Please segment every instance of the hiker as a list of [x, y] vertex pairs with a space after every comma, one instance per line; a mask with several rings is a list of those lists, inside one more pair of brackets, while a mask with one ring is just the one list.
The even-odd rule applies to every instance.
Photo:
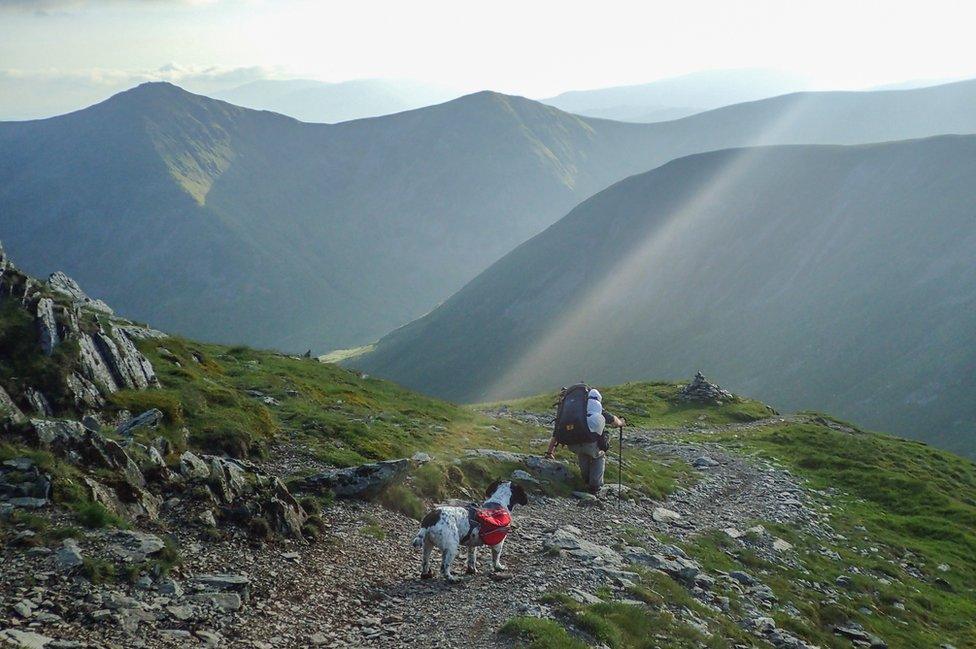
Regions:
[[557, 445], [563, 444], [576, 454], [582, 478], [586, 481], [588, 491], [593, 494], [598, 494], [602, 486], [606, 462], [606, 452], [609, 448], [609, 433], [605, 430], [608, 423], [613, 427], [623, 428], [626, 422], [603, 408], [601, 392], [580, 384], [563, 390], [559, 400], [553, 436], [545, 455], [546, 459], [554, 459], [554, 452]]

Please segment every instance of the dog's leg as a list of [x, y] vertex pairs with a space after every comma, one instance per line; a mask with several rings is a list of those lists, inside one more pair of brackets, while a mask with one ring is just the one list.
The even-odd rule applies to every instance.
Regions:
[[491, 546], [492, 562], [493, 571], [504, 571], [505, 567], [500, 560], [504, 544], [504, 540], [495, 546]]
[[477, 548], [474, 546], [470, 546], [468, 549], [467, 565], [466, 574], [477, 574]]
[[428, 579], [433, 578], [434, 575], [430, 567], [431, 554], [433, 549], [433, 544], [429, 539], [425, 537], [423, 545], [423, 555], [422, 562], [421, 579]]
[[458, 552], [458, 543], [454, 542], [442, 550], [441, 573], [442, 575], [448, 582], [453, 583], [460, 581], [459, 578], [453, 576], [451, 573], [452, 566]]

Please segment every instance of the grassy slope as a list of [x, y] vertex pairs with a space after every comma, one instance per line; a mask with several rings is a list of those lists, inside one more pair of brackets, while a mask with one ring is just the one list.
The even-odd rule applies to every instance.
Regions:
[[[788, 527], [755, 521], [794, 545], [798, 565], [764, 559], [719, 531], [686, 544], [686, 551], [708, 571], [747, 570], [772, 587], [782, 605], [793, 604], [802, 616], [774, 614], [776, 624], [821, 647], [848, 649], [851, 641], [833, 635], [831, 626], [854, 621], [885, 640], [890, 648], [936, 647], [945, 642], [958, 647], [976, 646], [976, 554], [976, 463], [911, 441], [864, 431], [826, 417], [811, 415], [806, 421], [700, 434], [702, 439], [739, 452], [757, 454], [788, 467], [825, 495], [821, 499], [840, 538], [823, 541]], [[557, 597], [563, 625], [558, 629], [531, 619], [514, 619], [506, 628], [524, 647], [579, 647], [578, 636], [594, 638], [615, 647], [684, 647], [706, 640], [688, 626], [667, 616], [667, 607], [678, 605], [702, 612], [674, 582], [646, 573], [636, 597], [649, 605], [620, 610], [621, 604], [583, 606]], [[719, 647], [739, 638], [737, 631], [710, 614], [708, 646]], [[852, 584], [834, 601], [824, 596], [810, 582], [833, 586], [838, 575], [848, 575]], [[650, 637], [645, 630], [650, 622], [663, 637]], [[737, 609], [735, 592], [727, 591], [733, 609]], [[838, 554], [840, 562], [825, 555], [829, 550]], [[664, 597], [647, 598], [647, 591]]]
[[[849, 647], [829, 633], [829, 624], [855, 619], [893, 646], [937, 646], [940, 641], [972, 647], [976, 634], [967, 622], [976, 616], [976, 465], [917, 443], [871, 433], [815, 415], [799, 421], [723, 431], [722, 424], [758, 420], [770, 413], [761, 403], [740, 399], [720, 406], [685, 405], [674, 400], [678, 385], [668, 383], [633, 383], [603, 389], [608, 407], [641, 427], [684, 429], [683, 436], [700, 436], [742, 452], [761, 454], [787, 465], [816, 488], [837, 490], [824, 497], [833, 525], [846, 539], [842, 542], [824, 542], [781, 527], [767, 526], [796, 546], [801, 568], [768, 563], [719, 535], [702, 537], [686, 549], [710, 571], [740, 567], [758, 573], [783, 602], [792, 602], [803, 614], [803, 620], [778, 616], [778, 624], [824, 647]], [[391, 505], [416, 516], [422, 498], [434, 500], [472, 490], [515, 467], [476, 460], [453, 461], [469, 448], [486, 447], [539, 452], [540, 430], [506, 419], [490, 419], [473, 410], [422, 396], [385, 381], [362, 376], [336, 366], [254, 350], [207, 345], [175, 338], [139, 343], [158, 371], [163, 390], [116, 393], [112, 405], [135, 412], [158, 406], [165, 414], [161, 433], [179, 441], [186, 426], [191, 447], [261, 455], [273, 439], [287, 439], [306, 447], [319, 460], [342, 465], [427, 451], [439, 458], [413, 475], [406, 485], [383, 496]], [[595, 637], [615, 647], [693, 646], [702, 638], [670, 614], [667, 606], [684, 605], [704, 617], [711, 616], [670, 580], [646, 572], [633, 596], [647, 605], [609, 604], [585, 607], [558, 599], [563, 627]], [[658, 497], [689, 478], [686, 466], [666, 465], [650, 457], [635, 457], [626, 469], [632, 485]], [[77, 471], [45, 454], [33, 454], [55, 477], [55, 499], [72, 507], [82, 523], [114, 523], [90, 508], [77, 488]], [[531, 644], [540, 637], [538, 646], [573, 646], [572, 636], [534, 627], [534, 621], [516, 620], [508, 629]], [[830, 584], [842, 573], [851, 575], [854, 587], [834, 603], [801, 583], [805, 578]], [[723, 646], [716, 638], [740, 639], [739, 630], [712, 614], [713, 646]], [[548, 411], [552, 394], [508, 403], [511, 408]], [[0, 460], [26, 451], [7, 440], [0, 448]], [[278, 400], [279, 405], [268, 405], [246, 390], [257, 390]], [[819, 553], [823, 544], [843, 557], [838, 564]], [[649, 639], [647, 628], [656, 628], [668, 639]], [[718, 433], [700, 430], [717, 425]]]
[[[418, 451], [451, 452], [483, 445], [515, 451], [524, 445], [526, 427], [513, 422], [494, 423], [468, 409], [417, 394], [383, 380], [366, 377], [334, 365], [241, 347], [225, 347], [172, 338], [158, 341], [144, 341], [139, 346], [153, 363], [164, 389], [154, 391], [117, 393], [112, 401], [134, 412], [155, 406], [163, 410], [167, 429], [189, 428], [191, 445], [207, 449], [260, 455], [273, 438], [288, 438], [309, 448], [318, 460], [342, 466], [409, 455]], [[279, 405], [270, 405], [247, 392], [253, 389], [278, 401]]]
[[[849, 574], [855, 583], [848, 600], [833, 605], [821, 603], [795, 581], [799, 574], [781, 571], [778, 592], [784, 591], [808, 616], [828, 622], [839, 613], [888, 640], [889, 646], [920, 647], [949, 642], [958, 647], [976, 646], [976, 587], [976, 463], [915, 442], [872, 433], [823, 417], [807, 423], [768, 427], [746, 434], [718, 436], [722, 444], [777, 459], [821, 489], [832, 488], [840, 492], [829, 499], [833, 526], [849, 540], [833, 548], [844, 558], [839, 565], [815, 552], [820, 543], [799, 537], [793, 539], [812, 552], [800, 556], [805, 568], [819, 580], [828, 583], [840, 574]], [[817, 634], [809, 627], [810, 635], [828, 646], [843, 646]], [[862, 575], [850, 575], [845, 566], [858, 566]], [[908, 568], [918, 569], [921, 579], [911, 575]], [[937, 567], [944, 563], [950, 568], [944, 572]], [[900, 601], [906, 610], [893, 606]], [[861, 613], [862, 606], [874, 613]], [[878, 577], [891, 581], [885, 585]]]
[[[499, 476], [510, 474], [518, 465], [463, 457], [467, 449], [486, 448], [541, 454], [545, 440], [535, 428], [507, 418], [491, 419], [472, 409], [429, 398], [384, 380], [367, 377], [334, 365], [241, 347], [225, 347], [172, 338], [140, 343], [140, 347], [153, 363], [164, 389], [145, 392], [122, 391], [113, 396], [113, 405], [137, 412], [156, 406], [165, 414], [162, 433], [177, 442], [183, 427], [188, 428], [191, 447], [240, 455], [261, 455], [273, 439], [286, 439], [305, 448], [319, 461], [341, 466], [406, 456], [422, 450], [435, 456], [435, 461], [417, 471], [408, 484], [389, 495], [389, 505], [415, 517], [423, 513], [419, 498], [434, 501], [457, 496], [459, 491], [472, 494]], [[692, 475], [685, 463], [660, 461], [636, 451], [627, 457], [625, 483], [651, 496], [662, 497]], [[732, 421], [755, 418], [766, 408], [752, 401], [716, 408], [672, 407], [666, 420], [676, 426], [698, 421], [702, 416], [711, 421]], [[620, 411], [643, 421], [636, 405], [643, 390], [640, 383], [609, 390]], [[664, 409], [665, 394], [678, 389], [672, 384], [654, 384], [655, 403]], [[581, 484], [547, 484], [547, 492], [565, 494]], [[278, 405], [268, 405], [246, 391], [255, 390], [278, 401]]]

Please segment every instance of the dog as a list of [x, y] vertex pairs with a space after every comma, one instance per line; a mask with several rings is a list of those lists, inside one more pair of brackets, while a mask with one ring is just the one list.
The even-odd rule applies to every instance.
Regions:
[[428, 579], [434, 576], [430, 566], [431, 554], [435, 546], [442, 552], [440, 573], [450, 584], [461, 580], [451, 574], [452, 564], [463, 544], [468, 550], [466, 574], [477, 573], [477, 548], [486, 544], [491, 548], [493, 572], [506, 569], [500, 560], [505, 538], [510, 528], [511, 512], [516, 505], [528, 505], [528, 498], [522, 487], [509, 481], [495, 481], [486, 490], [486, 501], [479, 507], [472, 505], [467, 507], [445, 506], [433, 509], [421, 520], [421, 527], [412, 543], [414, 548], [423, 548], [420, 579]]

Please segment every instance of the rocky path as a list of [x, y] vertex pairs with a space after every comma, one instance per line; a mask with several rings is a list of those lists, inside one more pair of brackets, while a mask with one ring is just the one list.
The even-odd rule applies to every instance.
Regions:
[[[657, 568], [681, 580], [701, 600], [719, 611], [724, 603], [708, 589], [716, 577], [702, 574], [693, 560], [671, 544], [717, 529], [740, 535], [758, 520], [786, 522], [819, 532], [824, 523], [812, 498], [788, 473], [752, 459], [733, 456], [714, 445], [683, 442], [674, 432], [629, 431], [628, 443], [665, 460], [678, 458], [696, 466], [696, 482], [659, 502], [647, 498], [619, 499], [609, 492], [602, 499], [537, 497], [527, 506], [517, 509], [503, 558], [508, 569], [500, 578], [491, 574], [487, 548], [480, 551], [481, 572], [455, 585], [419, 579], [419, 552], [409, 547], [418, 523], [372, 503], [342, 500], [323, 512], [329, 529], [314, 543], [287, 540], [256, 547], [241, 534], [216, 540], [203, 536], [198, 526], [181, 524], [192, 517], [190, 512], [171, 511], [158, 524], [159, 532], [174, 531], [184, 560], [172, 574], [172, 585], [94, 587], [80, 577], [60, 584], [53, 557], [41, 558], [52, 564], [50, 572], [37, 572], [37, 558], [5, 548], [1, 604], [36, 599], [39, 608], [64, 614], [36, 629], [101, 647], [178, 647], [198, 645], [268, 648], [373, 646], [452, 647], [473, 643], [483, 646], [505, 646], [508, 640], [496, 632], [509, 619], [518, 615], [547, 615], [549, 608], [539, 597], [546, 592], [569, 592], [585, 602], [602, 586], [625, 596], [632, 577], [630, 562]], [[190, 595], [198, 575], [230, 573], [248, 581], [243, 603], [212, 595]], [[769, 604], [759, 584], [743, 584], [744, 596], [753, 600], [756, 619]], [[74, 611], [84, 609], [84, 621], [98, 615], [117, 624], [74, 623]], [[301, 459], [285, 453], [276, 463], [291, 472]], [[86, 555], [105, 539], [86, 539], [81, 548]], [[463, 574], [463, 554], [458, 559], [457, 572]], [[31, 618], [16, 621], [26, 630]]]
[[[584, 599], [603, 585], [619, 591], [629, 581], [625, 563], [617, 561], [619, 554], [610, 548], [638, 542], [649, 552], [681, 553], [666, 542], [670, 538], [682, 540], [713, 530], [727, 530], [732, 535], [742, 534], [759, 519], [815, 527], [821, 525], [803, 490], [788, 473], [744, 458], [734, 457], [713, 446], [663, 441], [655, 431], [633, 431], [627, 442], [665, 458], [678, 458], [698, 465], [698, 480], [689, 488], [678, 491], [661, 503], [646, 498], [619, 501], [611, 492], [598, 502], [587, 499], [542, 497], [515, 512], [515, 529], [507, 542], [503, 559], [508, 569], [503, 579], [494, 578], [487, 566], [487, 550], [481, 552], [481, 572], [458, 585], [419, 580], [419, 553], [408, 547], [417, 524], [366, 505], [343, 505], [350, 519], [340, 535], [365, 577], [354, 597], [361, 607], [350, 619], [337, 618], [338, 628], [320, 632], [328, 645], [451, 647], [474, 642], [482, 646], [505, 646], [506, 640], [495, 633], [505, 621], [516, 615], [545, 615], [549, 608], [537, 598], [549, 591], [569, 591]], [[387, 537], [379, 541], [356, 529], [364, 515], [382, 518]], [[329, 600], [329, 594], [312, 594], [309, 598]], [[463, 570], [461, 557], [458, 561], [458, 572]]]

